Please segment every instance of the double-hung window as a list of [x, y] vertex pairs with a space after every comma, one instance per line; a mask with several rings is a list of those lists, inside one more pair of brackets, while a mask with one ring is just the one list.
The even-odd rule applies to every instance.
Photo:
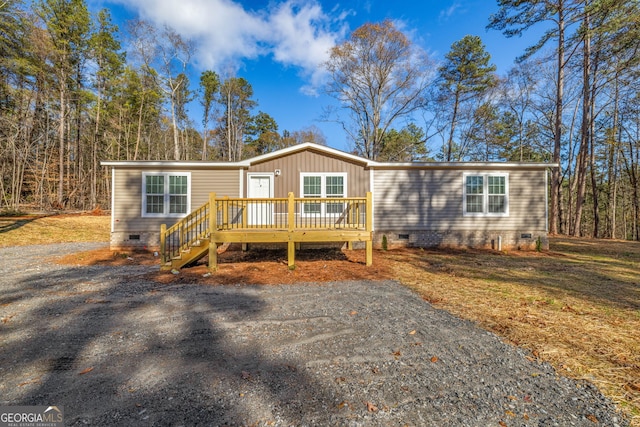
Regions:
[[186, 172], [174, 172], [166, 173], [144, 172], [142, 175], [142, 217], [181, 217], [189, 213], [190, 209], [190, 173]]
[[508, 174], [504, 173], [471, 173], [464, 174], [463, 191], [463, 216], [509, 216], [508, 182]]
[[[346, 190], [347, 173], [301, 173], [301, 194], [303, 198], [343, 198], [347, 197]], [[341, 215], [344, 209], [344, 203], [338, 202], [328, 202], [324, 203], [303, 203], [303, 214], [310, 215]]]

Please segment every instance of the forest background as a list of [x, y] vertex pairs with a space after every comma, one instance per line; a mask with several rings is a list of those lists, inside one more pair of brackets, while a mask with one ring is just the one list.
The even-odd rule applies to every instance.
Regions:
[[[328, 77], [321, 90], [336, 101], [326, 107], [322, 119], [340, 124], [355, 154], [379, 161], [502, 161], [558, 163], [549, 173], [550, 233], [640, 240], [640, 201], [639, 197], [640, 151], [640, 7], [635, 0], [498, 1], [498, 12], [487, 17], [487, 28], [509, 37], [525, 36], [536, 28], [543, 28], [508, 72], [498, 76], [480, 36], [466, 36], [455, 42], [442, 60], [436, 61], [392, 20], [364, 24], [331, 49], [324, 66]], [[143, 20], [132, 20], [122, 29], [115, 25], [108, 8], [92, 14], [84, 0], [44, 0], [36, 2], [0, 1], [0, 212], [9, 213], [30, 210], [84, 210], [110, 206], [110, 169], [101, 167], [100, 160], [193, 160], [236, 161], [307, 141], [326, 144], [326, 138], [317, 127], [281, 131], [269, 112], [259, 111], [250, 80], [209, 70], [201, 72], [198, 82], [189, 82], [188, 70], [194, 57], [194, 43], [166, 25], [158, 26]], [[197, 119], [189, 109], [194, 102], [199, 105]]]

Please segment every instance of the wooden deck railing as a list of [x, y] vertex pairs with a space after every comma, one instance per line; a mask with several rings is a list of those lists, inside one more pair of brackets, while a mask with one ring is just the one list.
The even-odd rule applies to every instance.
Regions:
[[160, 241], [160, 248], [161, 260], [163, 265], [173, 258], [180, 256], [182, 252], [192, 246], [196, 241], [208, 238], [210, 233], [209, 226], [209, 209], [210, 203], [207, 202], [189, 214], [171, 227], [167, 228], [165, 224], [161, 224]]
[[[217, 215], [215, 229], [219, 231], [240, 230], [258, 230], [321, 229], [334, 230], [332, 229], [366, 228], [366, 197], [354, 198], [224, 198], [215, 200]], [[292, 213], [288, 212], [291, 205], [293, 208]]]
[[366, 243], [366, 264], [372, 265], [372, 205], [371, 192], [365, 197], [335, 198], [295, 198], [292, 192], [286, 198], [217, 198], [215, 193], [211, 193], [209, 201], [171, 227], [161, 226], [161, 249], [163, 265], [170, 261], [204, 240], [208, 240], [209, 268], [215, 269], [217, 262], [217, 245], [224, 242], [243, 243], [288, 243], [289, 266], [294, 266], [295, 243], [310, 242], [345, 242], [362, 241]]

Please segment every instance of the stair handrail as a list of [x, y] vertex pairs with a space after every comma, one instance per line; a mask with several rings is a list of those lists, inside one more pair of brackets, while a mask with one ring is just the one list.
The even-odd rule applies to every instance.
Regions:
[[[162, 265], [168, 262], [174, 257], [180, 254], [181, 251], [187, 249], [195, 242], [201, 239], [207, 238], [209, 234], [209, 227], [208, 229], [210, 211], [209, 207], [210, 203], [208, 201], [201, 206], [187, 215], [171, 226], [167, 228], [165, 224], [161, 224], [160, 241], [160, 251]], [[177, 245], [173, 244], [175, 240], [179, 241]]]

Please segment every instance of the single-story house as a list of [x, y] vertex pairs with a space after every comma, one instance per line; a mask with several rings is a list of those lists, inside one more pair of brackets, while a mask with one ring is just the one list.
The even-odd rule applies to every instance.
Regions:
[[[389, 163], [373, 161], [322, 145], [305, 143], [238, 162], [182, 161], [104, 161], [101, 165], [110, 167], [112, 172], [111, 247], [115, 250], [159, 247], [161, 224], [170, 226], [209, 200], [210, 194], [215, 193], [216, 197], [241, 198], [286, 198], [290, 193], [299, 198], [338, 198], [363, 197], [370, 192], [372, 208], [371, 228], [373, 245], [402, 245], [424, 247], [442, 246], [515, 249], [547, 248], [548, 214], [547, 184], [548, 170], [556, 165], [546, 163], [470, 162]], [[322, 207], [323, 213], [329, 215], [329, 207]]]

